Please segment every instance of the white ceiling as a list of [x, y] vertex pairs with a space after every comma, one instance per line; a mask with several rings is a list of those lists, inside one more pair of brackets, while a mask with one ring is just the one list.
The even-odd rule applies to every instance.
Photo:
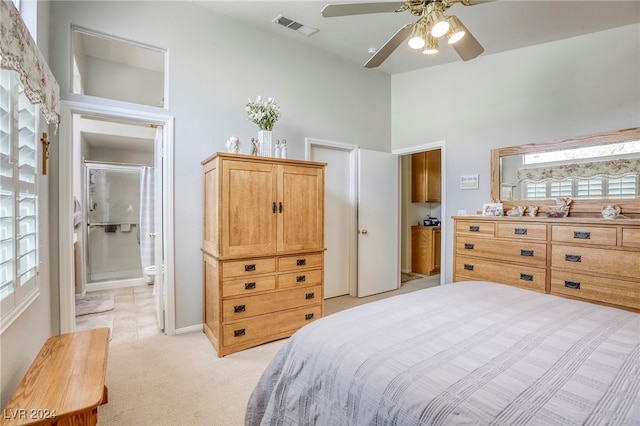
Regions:
[[[640, 22], [640, 1], [630, 0], [621, 1], [541, 0], [500, 0], [492, 2], [468, 6], [454, 4], [445, 15], [456, 15], [483, 46], [487, 55], [632, 24]], [[328, 18], [322, 17], [321, 10], [328, 3], [363, 3], [363, 1], [248, 1], [244, 0], [224, 1], [211, 0], [195, 2], [216, 12], [269, 31], [333, 53], [343, 58], [364, 64], [369, 58], [368, 48], [379, 48], [402, 26], [418, 19], [408, 12], [374, 14]], [[435, 55], [423, 55], [418, 51], [412, 50], [404, 43], [377, 69], [389, 74], [399, 73], [461, 60], [452, 48], [441, 41], [440, 52]], [[320, 31], [308, 37], [298, 32], [272, 22], [279, 14], [306, 26], [315, 27]]]

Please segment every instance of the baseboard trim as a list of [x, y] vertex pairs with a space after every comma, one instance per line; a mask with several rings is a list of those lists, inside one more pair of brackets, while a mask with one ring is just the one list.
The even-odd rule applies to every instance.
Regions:
[[88, 292], [107, 290], [130, 287], [148, 285], [143, 278], [136, 278], [134, 279], [127, 279], [123, 280], [109, 281], [94, 283], [87, 283], [85, 287], [85, 291]]
[[203, 332], [203, 324], [196, 324], [198, 325], [188, 326], [190, 327], [177, 328], [175, 329], [175, 333], [176, 335], [185, 334], [196, 332]]

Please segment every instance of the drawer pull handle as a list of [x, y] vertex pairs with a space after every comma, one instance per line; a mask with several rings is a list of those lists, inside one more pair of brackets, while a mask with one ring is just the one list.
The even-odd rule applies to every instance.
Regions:
[[306, 259], [297, 259], [296, 261], [296, 265], [298, 266], [302, 266], [306, 265]]
[[314, 299], [315, 295], [313, 292], [311, 293], [306, 293], [305, 295], [305, 299]]
[[245, 267], [244, 268], [245, 272], [255, 271], [256, 269], [256, 265], [254, 264], [247, 264], [243, 266]]
[[575, 289], [580, 289], [580, 282], [576, 282], [564, 280], [564, 286], [568, 288]]
[[473, 271], [474, 269], [474, 265], [468, 264], [464, 264], [464, 269], [469, 271]]
[[534, 250], [521, 249], [520, 251], [521, 256], [523, 256], [532, 257], [534, 254]]
[[302, 276], [297, 276], [296, 278], [296, 282], [305, 282], [306, 280], [306, 276], [304, 275], [300, 275]]
[[464, 249], [473, 250], [474, 248], [474, 244], [466, 243], [464, 245]]
[[582, 231], [575, 231], [574, 234], [574, 239], [590, 239], [590, 232]]
[[247, 284], [246, 282], [244, 286], [245, 290], [251, 290], [256, 288], [256, 282], [248, 282]]
[[234, 313], [245, 312], [245, 309], [246, 311], [245, 305], [236, 305], [238, 306], [234, 306]]
[[469, 226], [469, 231], [472, 232], [478, 232], [480, 231], [480, 227], [478, 226]]
[[243, 336], [247, 333], [246, 332], [244, 328], [242, 329], [234, 330], [234, 337], [238, 337]]
[[529, 274], [520, 273], [520, 279], [526, 281], [533, 281], [533, 275]]
[[527, 228], [515, 228], [514, 231], [515, 234], [518, 235], [527, 235]]
[[567, 254], [565, 256], [565, 261], [572, 262], [581, 262], [581, 255]]
[[314, 313], [308, 313], [310, 314], [305, 314], [305, 320], [310, 320], [314, 318]]

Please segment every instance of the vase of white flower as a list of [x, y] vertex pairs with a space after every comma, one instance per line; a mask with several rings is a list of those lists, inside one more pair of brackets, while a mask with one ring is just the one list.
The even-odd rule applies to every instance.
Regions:
[[280, 109], [273, 98], [269, 97], [265, 102], [261, 96], [257, 96], [255, 101], [249, 100], [245, 109], [248, 115], [248, 119], [258, 125], [259, 131], [258, 135], [259, 145], [259, 155], [264, 156], [273, 156], [272, 132], [273, 126], [280, 117]]

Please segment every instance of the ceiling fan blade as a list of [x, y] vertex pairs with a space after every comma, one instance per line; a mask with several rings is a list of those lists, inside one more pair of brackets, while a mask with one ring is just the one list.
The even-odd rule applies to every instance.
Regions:
[[363, 14], [378, 13], [394, 12], [403, 6], [404, 2], [384, 2], [380, 3], [364, 3], [342, 4], [329, 4], [324, 7], [321, 12], [323, 17], [331, 17], [355, 15]]
[[396, 32], [368, 61], [363, 65], [367, 68], [375, 68], [382, 64], [387, 58], [411, 33], [414, 23], [409, 23]]
[[464, 25], [465, 24], [460, 23], [460, 26], [464, 29], [465, 33], [464, 37], [452, 46], [457, 53], [462, 59], [463, 61], [467, 61], [475, 58], [485, 51], [484, 49], [477, 40]]

